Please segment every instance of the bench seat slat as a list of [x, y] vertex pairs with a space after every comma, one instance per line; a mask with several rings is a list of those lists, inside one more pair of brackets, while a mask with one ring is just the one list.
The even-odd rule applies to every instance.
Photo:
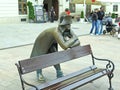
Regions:
[[101, 71], [103, 72], [99, 72], [84, 79], [72, 84], [65, 87], [61, 89], [57, 89], [60, 90], [71, 90], [79, 87], [83, 85], [92, 81], [105, 75], [108, 73], [106, 70]]
[[[51, 85], [51, 86], [44, 89], [41, 90], [60, 90], [60, 89], [73, 84], [78, 82], [78, 81], [82, 80], [85, 81], [83, 80], [89, 77], [93, 76], [93, 75], [103, 71], [103, 69], [94, 69], [96, 70], [92, 70], [87, 72], [80, 75], [78, 75], [67, 80], [63, 81], [59, 83], [54, 84], [56, 85]], [[68, 90], [70, 89], [66, 89], [64, 90]], [[80, 85], [79, 84], [79, 86], [80, 86]], [[72, 87], [73, 87], [73, 86], [72, 85]]]
[[[41, 90], [60, 90], [60, 88], [63, 88], [69, 85], [77, 82], [88, 77], [90, 77], [95, 74], [96, 74], [105, 70], [106, 69], [98, 69], [94, 66], [93, 67], [92, 66], [93, 70], [91, 70], [91, 67], [85, 69], [87, 70], [83, 69], [83, 71], [76, 72], [63, 77], [49, 82], [47, 82], [38, 86], [37, 87]], [[31, 89], [29, 90], [36, 90], [33, 88]], [[104, 74], [108, 73], [106, 72], [107, 73], [102, 73]]]
[[[97, 68], [94, 64], [93, 66], [89, 66], [89, 67], [83, 69], [76, 72], [72, 73], [60, 78], [58, 78], [52, 81], [44, 83], [38, 86], [36, 86], [40, 89], [42, 89], [49, 86], [53, 85], [57, 83], [59, 83], [66, 80], [76, 76], [79, 75], [80, 75], [87, 72], [91, 70], [93, 70]], [[29, 89], [32, 90], [36, 90], [33, 88]]]

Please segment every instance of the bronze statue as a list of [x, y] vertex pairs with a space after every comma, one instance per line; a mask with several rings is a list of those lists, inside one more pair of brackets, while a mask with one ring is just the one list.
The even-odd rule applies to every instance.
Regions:
[[[33, 57], [41, 55], [50, 53], [55, 52], [59, 51], [58, 50], [58, 46], [57, 46], [58, 44], [65, 50], [69, 48], [70, 48], [80, 45], [80, 40], [79, 42], [78, 38], [71, 29], [72, 18], [69, 14], [69, 16], [65, 14], [62, 14], [60, 17], [59, 23], [58, 27], [54, 28], [51, 28], [47, 29], [40, 34], [35, 41], [33, 49], [31, 55], [31, 57]], [[61, 70], [60, 64], [56, 64], [58, 65], [54, 65], [55, 69], [56, 69], [57, 77], [58, 78], [63, 76], [63, 72]], [[37, 70], [37, 76], [38, 80], [45, 80], [42, 74], [42, 70]]]

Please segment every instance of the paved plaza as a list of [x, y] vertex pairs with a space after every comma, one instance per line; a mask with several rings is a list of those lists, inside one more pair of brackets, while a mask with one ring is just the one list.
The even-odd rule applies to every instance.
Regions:
[[[2, 49], [10, 47], [21, 46], [19, 45], [33, 44], [34, 42], [34, 41], [38, 35], [39, 34], [47, 28], [56, 27], [58, 26], [58, 22], [57, 21], [53, 23], [47, 22], [49, 23], [29, 23], [13, 24], [0, 24], [0, 37], [3, 37], [1, 38], [0, 39], [0, 49]], [[75, 22], [72, 24], [72, 28], [74, 32], [78, 35], [84, 35], [89, 33], [89, 29], [91, 26], [91, 24], [89, 23], [85, 23]], [[86, 26], [87, 24], [87, 28]]]
[[[53, 23], [48, 23], [50, 22], [46, 23], [33, 23], [11, 24], [1, 24], [0, 27], [0, 90], [22, 90], [20, 81], [15, 63], [20, 60], [25, 59], [30, 57], [30, 55], [33, 45], [34, 41], [39, 33], [40, 33], [47, 28], [57, 26], [58, 24], [57, 22]], [[120, 65], [119, 67], [120, 61], [119, 62], [120, 58], [120, 40], [118, 40], [116, 36], [114, 37], [113, 38], [110, 34], [102, 35], [94, 36], [96, 35], [89, 35], [89, 32], [91, 25], [90, 23], [84, 23], [76, 22], [72, 24], [72, 28], [73, 30], [77, 35], [82, 45], [90, 44], [92, 48], [93, 52], [94, 55], [99, 58], [105, 58], [109, 59], [113, 61], [115, 65], [114, 78], [112, 79], [112, 83], [114, 90], [119, 90], [120, 80], [119, 73], [120, 75]], [[77, 89], [78, 90], [108, 90], [108, 84], [109, 86], [108, 79], [106, 76], [97, 80], [82, 87]], [[89, 65], [90, 61], [82, 60], [76, 60], [74, 63], [74, 61], [61, 64], [62, 69], [64, 73], [64, 75], [82, 68], [85, 68], [82, 66]], [[56, 77], [55, 71], [53, 67], [50, 67], [43, 70], [43, 73], [46, 78], [47, 81], [55, 79]], [[37, 81], [35, 72], [31, 73], [24, 77], [30, 82], [36, 84], [43, 83], [38, 81]], [[60, 46], [59, 49], [60, 50], [61, 50]], [[28, 86], [25, 87], [29, 88]], [[102, 66], [102, 64], [99, 65]]]

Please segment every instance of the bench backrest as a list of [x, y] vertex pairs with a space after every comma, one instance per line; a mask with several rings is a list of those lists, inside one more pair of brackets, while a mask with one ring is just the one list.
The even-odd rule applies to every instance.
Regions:
[[28, 59], [19, 61], [19, 67], [22, 75], [23, 74], [28, 73], [34, 71], [38, 69], [40, 69], [55, 65], [61, 63], [72, 60], [88, 55], [90, 55], [92, 53], [90, 45], [87, 45], [83, 46], [79, 46], [66, 50], [52, 53], [48, 54], [42, 55]]

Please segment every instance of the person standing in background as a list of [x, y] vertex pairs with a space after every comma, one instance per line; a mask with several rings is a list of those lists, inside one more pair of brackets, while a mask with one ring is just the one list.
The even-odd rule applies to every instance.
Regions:
[[44, 21], [47, 22], [48, 20], [48, 13], [45, 8], [44, 10], [43, 8], [44, 12]]
[[65, 10], [65, 13], [68, 15], [70, 15], [70, 11], [67, 7]]
[[100, 9], [97, 14], [98, 14], [98, 29], [99, 35], [103, 33], [103, 27], [102, 20], [105, 14], [104, 11], [103, 7], [100, 7]]
[[92, 14], [92, 27], [90, 33], [92, 36], [94, 28], [95, 26], [95, 30], [94, 34], [97, 35], [98, 35], [98, 14], [97, 16], [98, 9], [95, 9], [93, 13]]
[[120, 39], [120, 22], [117, 24], [119, 25], [118, 32], [118, 39]]
[[54, 22], [55, 15], [56, 15], [54, 10], [53, 5], [50, 10], [50, 22]]

